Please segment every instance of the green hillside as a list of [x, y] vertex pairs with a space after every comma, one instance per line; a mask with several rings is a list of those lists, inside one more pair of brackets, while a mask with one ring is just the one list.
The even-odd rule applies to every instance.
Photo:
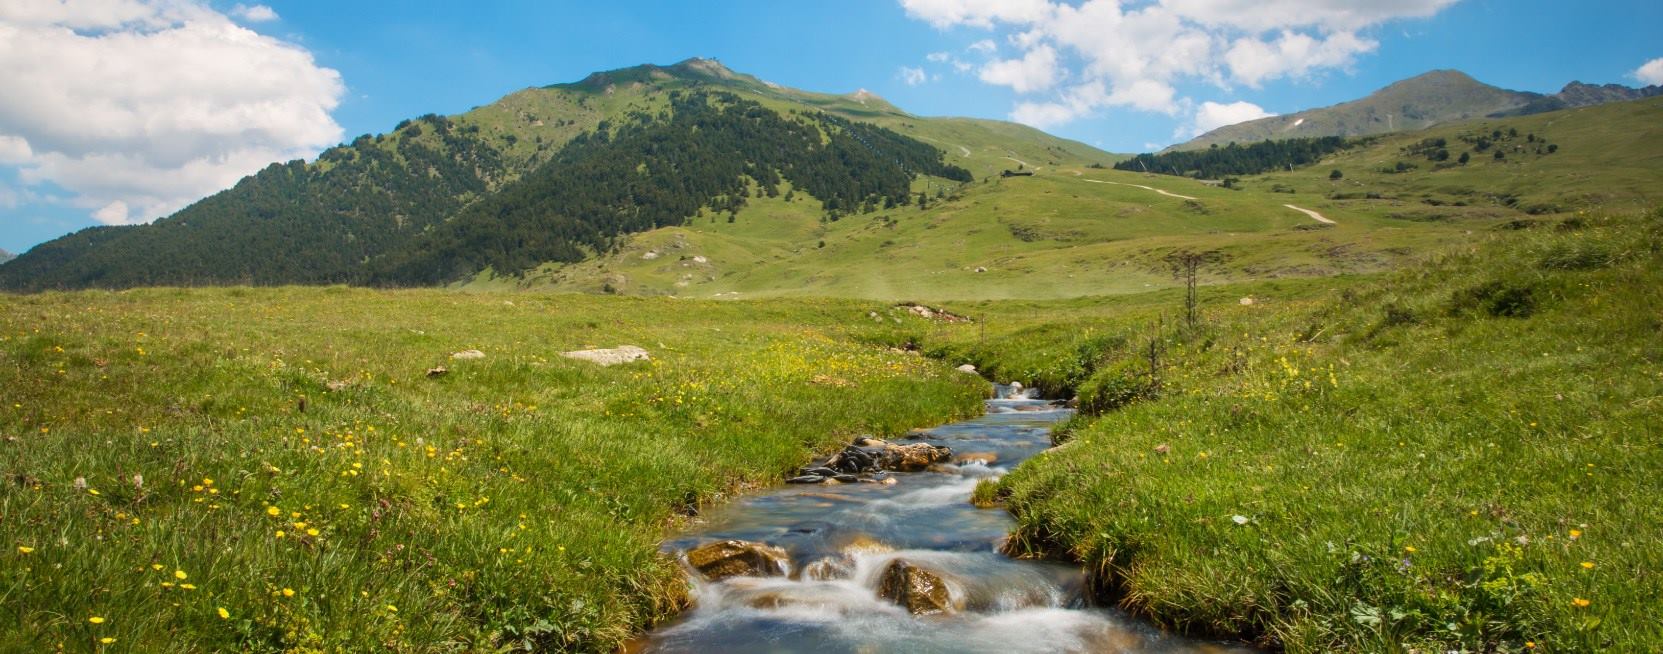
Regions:
[[[523, 279], [477, 277], [471, 288], [552, 287], [564, 290], [719, 297], [815, 295], [896, 299], [1054, 298], [1134, 292], [1177, 284], [1169, 258], [1179, 251], [1210, 253], [1202, 283], [1373, 272], [1395, 267], [1434, 246], [1466, 241], [1487, 230], [1595, 206], [1621, 210], [1650, 206], [1663, 165], [1654, 147], [1663, 100], [1653, 99], [1514, 118], [1481, 120], [1378, 138], [1329, 155], [1314, 166], [1238, 179], [1231, 189], [1186, 178], [1075, 166], [1041, 167], [1033, 177], [989, 177], [961, 189], [936, 188], [927, 204], [822, 221], [820, 207], [809, 197], [754, 199], [733, 218], [708, 212], [684, 225], [635, 234], [609, 255], [566, 266], [546, 266]], [[1503, 135], [1468, 165], [1458, 165], [1460, 146], [1472, 149], [1499, 129]], [[1428, 161], [1423, 142], [1442, 138], [1451, 154], [1445, 162]], [[1287, 205], [1318, 212], [1333, 224], [1322, 223]], [[1420, 161], [1411, 169], [1396, 173], [1397, 162]], [[1512, 153], [1499, 162], [1492, 157], [1499, 148]]]
[[[577, 83], [527, 89], [458, 116], [429, 116], [403, 122], [384, 135], [365, 135], [321, 154], [316, 161], [276, 164], [153, 225], [91, 228], [38, 246], [13, 263], [0, 266], [0, 288], [19, 290], [156, 285], [332, 283], [426, 283], [432, 278], [387, 278], [386, 271], [413, 264], [410, 251], [425, 246], [417, 238], [545, 166], [579, 136], [615, 131], [619, 126], [664, 118], [672, 94], [693, 89], [723, 90], [785, 116], [817, 116], [880, 126], [940, 149], [948, 166], [963, 167], [979, 177], [994, 174], [1023, 160], [1036, 167], [1114, 161], [1111, 155], [1027, 128], [990, 121], [918, 118], [907, 114], [870, 94], [824, 95], [782, 88], [732, 72], [713, 61], [693, 59], [670, 67], [643, 66], [595, 74]], [[610, 228], [592, 229], [592, 214], [576, 232], [596, 234], [540, 251], [550, 260], [568, 260], [605, 247]], [[495, 259], [476, 251], [464, 262]], [[560, 177], [559, 162], [545, 177]], [[633, 205], [616, 205], [612, 211], [631, 211]]]

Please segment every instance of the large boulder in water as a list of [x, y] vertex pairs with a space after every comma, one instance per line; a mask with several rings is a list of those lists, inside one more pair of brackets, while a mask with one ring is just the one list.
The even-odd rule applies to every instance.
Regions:
[[924, 442], [907, 445], [890, 445], [882, 450], [879, 456], [879, 465], [882, 469], [906, 472], [922, 471], [934, 464], [948, 462], [952, 457], [952, 451], [949, 447], [932, 445]]
[[779, 576], [785, 574], [789, 557], [783, 549], [764, 544], [738, 540], [725, 540], [705, 544], [689, 550], [686, 554], [688, 562], [708, 580], [715, 581], [734, 576]]
[[901, 559], [896, 559], [885, 568], [880, 579], [879, 596], [907, 609], [912, 615], [928, 615], [954, 612], [957, 607], [945, 581], [941, 576]]

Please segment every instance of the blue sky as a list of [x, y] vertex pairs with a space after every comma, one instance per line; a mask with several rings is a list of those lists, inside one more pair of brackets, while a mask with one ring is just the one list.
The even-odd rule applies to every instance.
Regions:
[[25, 91], [0, 98], [0, 248], [16, 252], [84, 226], [148, 221], [226, 186], [271, 160], [313, 156], [322, 148], [427, 112], [458, 113], [527, 86], [577, 80], [592, 71], [703, 56], [779, 84], [823, 92], [873, 91], [916, 114], [1015, 118], [1111, 151], [1130, 152], [1164, 146], [1222, 122], [1352, 100], [1393, 81], [1438, 68], [1454, 68], [1504, 88], [1551, 93], [1573, 79], [1596, 83], [1663, 82], [1663, 55], [1663, 3], [1635, 1], [1576, 3], [1542, 0], [1401, 0], [1391, 3], [1332, 0], [1094, 0], [875, 0], [829, 3], [729, 0], [722, 2], [340, 2], [267, 0], [264, 5], [168, 0], [8, 0], [0, 9], [0, 87]]

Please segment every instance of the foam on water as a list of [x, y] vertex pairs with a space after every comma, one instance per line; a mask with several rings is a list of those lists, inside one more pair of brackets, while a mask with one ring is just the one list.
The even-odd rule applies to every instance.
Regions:
[[[652, 633], [640, 646], [650, 652], [1143, 652], [1217, 651], [1221, 646], [1168, 636], [1115, 610], [1090, 607], [1081, 570], [1061, 564], [1007, 558], [996, 549], [1014, 523], [1005, 511], [974, 508], [967, 501], [978, 480], [996, 477], [1049, 446], [1048, 426], [1069, 414], [1066, 410], [1032, 398], [1030, 389], [999, 387], [985, 417], [929, 430], [922, 440], [952, 447], [957, 452], [985, 452], [996, 456], [994, 466], [978, 462], [938, 465], [929, 472], [897, 474], [898, 485], [858, 484], [786, 487], [742, 499], [709, 514], [701, 528], [665, 544], [670, 551], [680, 551], [711, 540], [734, 538], [765, 542], [784, 548], [791, 556], [793, 572], [829, 564], [844, 578], [815, 580], [811, 574], [764, 578], [734, 577], [710, 584], [691, 571], [696, 606], [677, 622]], [[899, 559], [940, 575], [957, 610], [948, 615], [916, 616], [878, 594], [885, 568]]]

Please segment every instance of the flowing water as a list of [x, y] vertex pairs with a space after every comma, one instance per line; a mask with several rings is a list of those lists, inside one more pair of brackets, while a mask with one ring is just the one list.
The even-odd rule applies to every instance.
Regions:
[[[949, 446], [957, 453], [992, 453], [994, 462], [939, 466], [931, 472], [896, 473], [898, 483], [789, 486], [751, 496], [711, 512], [699, 528], [665, 544], [674, 553], [722, 538], [775, 544], [792, 555], [790, 575], [777, 577], [731, 577], [712, 584], [693, 572], [696, 606], [675, 623], [649, 634], [640, 647], [647, 652], [1227, 652], [1235, 648], [1167, 635], [1116, 610], [1090, 606], [1084, 591], [1085, 579], [1078, 568], [1054, 563], [1010, 559], [996, 550], [1014, 522], [1003, 509], [977, 509], [968, 502], [976, 481], [997, 476], [1049, 446], [1049, 428], [1069, 411], [1002, 386], [983, 417], [927, 430], [922, 442]], [[877, 594], [882, 570], [897, 558], [941, 574], [960, 610], [950, 614], [917, 617]], [[803, 567], [830, 554], [843, 563], [839, 579], [815, 580]]]

